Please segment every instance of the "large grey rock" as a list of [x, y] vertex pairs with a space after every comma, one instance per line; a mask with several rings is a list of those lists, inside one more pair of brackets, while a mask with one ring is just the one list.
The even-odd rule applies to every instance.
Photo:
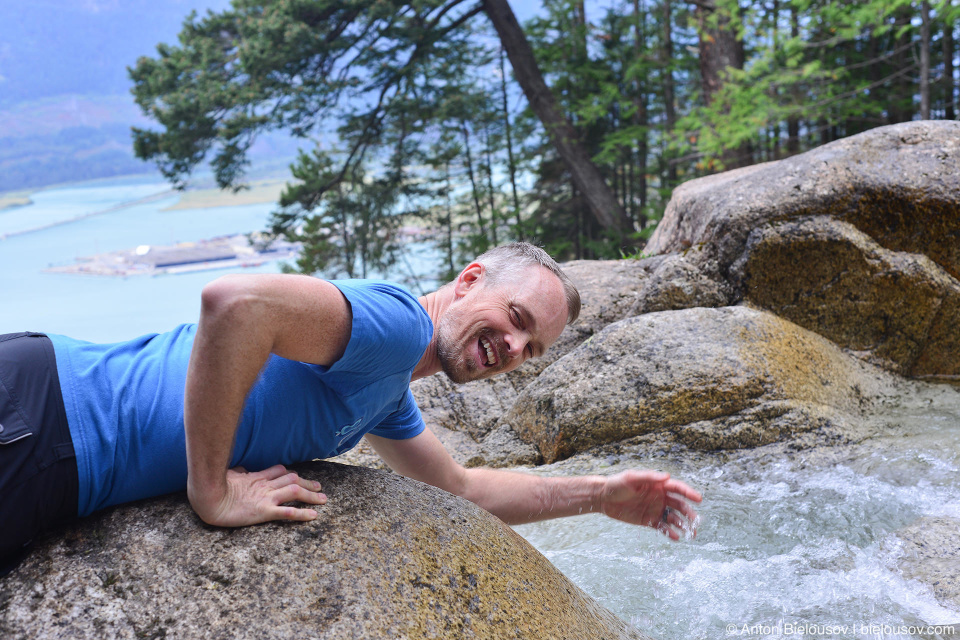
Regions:
[[312, 463], [299, 468], [304, 476], [322, 481], [330, 499], [311, 523], [274, 523], [239, 529], [219, 529], [202, 525], [181, 494], [124, 506], [96, 515], [40, 545], [16, 571], [0, 581], [0, 637], [12, 640], [42, 638], [365, 638], [530, 638], [606, 639], [643, 637], [574, 586], [534, 549], [502, 522], [470, 503], [436, 489], [383, 472], [327, 463]]
[[955, 608], [960, 608], [960, 520], [947, 517], [933, 517], [927, 516], [919, 519], [913, 524], [898, 531], [896, 536], [903, 542], [898, 566], [905, 578], [917, 580], [930, 586], [936, 598], [946, 605]]
[[652, 433], [665, 434], [691, 448], [706, 450], [760, 446], [816, 429], [842, 434], [849, 422], [897, 387], [896, 378], [847, 354], [825, 338], [766, 312], [740, 306], [715, 309], [700, 308], [647, 314], [614, 323], [551, 366], [523, 392], [501, 421], [538, 449], [547, 463], [595, 446]]
[[893, 370], [912, 376], [960, 381], [960, 308], [956, 294], [960, 285], [960, 122], [911, 122], [875, 129], [782, 161], [753, 166], [688, 182], [675, 191], [662, 221], [646, 251], [687, 255], [708, 281], [718, 277], [731, 288], [730, 303], [745, 300], [789, 318]]

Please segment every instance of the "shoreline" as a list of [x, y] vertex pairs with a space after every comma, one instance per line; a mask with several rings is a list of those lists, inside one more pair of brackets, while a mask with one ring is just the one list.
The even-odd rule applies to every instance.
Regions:
[[258, 247], [251, 243], [251, 239], [258, 240], [256, 235], [237, 234], [228, 236], [221, 236], [194, 242], [184, 242], [171, 245], [142, 245], [134, 248], [77, 258], [73, 264], [52, 266], [41, 270], [46, 273], [62, 273], [78, 275], [107, 276], [118, 277], [172, 275], [211, 270], [258, 267], [269, 262], [295, 259], [301, 247], [299, 243], [292, 243], [277, 238], [266, 247]]
[[0, 212], [2, 212], [21, 207], [34, 204], [30, 197], [35, 191], [23, 191], [21, 192], [13, 192], [6, 194], [0, 194]]
[[282, 191], [286, 187], [287, 181], [278, 179], [266, 179], [251, 181], [248, 188], [235, 193], [218, 187], [191, 189], [181, 192], [178, 202], [161, 210], [168, 211], [190, 209], [203, 209], [230, 206], [241, 206], [253, 204], [274, 203], [278, 202]]

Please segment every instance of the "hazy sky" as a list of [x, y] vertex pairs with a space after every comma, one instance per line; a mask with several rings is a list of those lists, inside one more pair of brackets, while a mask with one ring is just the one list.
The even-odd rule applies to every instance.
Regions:
[[[156, 45], [161, 42], [175, 42], [185, 16], [193, 9], [203, 14], [207, 9], [220, 10], [229, 6], [229, 0], [0, 0], [0, 109], [22, 102], [68, 94], [91, 95], [116, 95], [129, 93], [130, 84], [125, 67], [133, 65], [139, 56], [154, 54]], [[533, 16], [542, 4], [538, 0], [513, 0], [512, 5], [521, 21]]]
[[126, 67], [134, 64], [139, 56], [153, 54], [157, 43], [175, 41], [184, 17], [192, 10], [221, 9], [229, 5], [228, 0], [0, 0], [0, 107], [25, 101], [65, 94], [121, 94], [130, 91]]

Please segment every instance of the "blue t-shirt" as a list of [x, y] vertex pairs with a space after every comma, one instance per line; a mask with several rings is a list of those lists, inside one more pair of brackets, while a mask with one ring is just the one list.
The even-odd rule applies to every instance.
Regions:
[[[230, 467], [240, 465], [254, 472], [271, 466], [334, 456], [355, 446], [365, 432], [393, 439], [411, 438], [424, 430], [422, 418], [409, 389], [411, 374], [432, 338], [433, 324], [416, 298], [398, 286], [382, 281], [333, 281], [348, 300], [352, 313], [351, 336], [344, 355], [330, 367], [298, 362], [271, 355], [247, 397], [235, 440]], [[124, 343], [100, 345], [51, 334], [69, 427], [76, 452], [79, 477], [78, 513], [81, 517], [108, 506], [181, 490], [186, 488], [187, 472], [183, 410], [184, 390], [188, 363], [197, 325], [186, 323], [167, 333], [147, 335]]]

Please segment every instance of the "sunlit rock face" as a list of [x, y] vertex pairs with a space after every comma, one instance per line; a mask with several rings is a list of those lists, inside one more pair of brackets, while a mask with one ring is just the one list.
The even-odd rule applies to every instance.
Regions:
[[596, 446], [654, 433], [696, 449], [707, 450], [760, 446], [815, 430], [832, 434], [855, 428], [856, 418], [896, 390], [900, 383], [894, 377], [849, 355], [825, 338], [765, 311], [742, 307], [702, 308], [646, 314], [612, 324], [547, 369], [520, 396], [502, 420], [526, 441], [536, 445], [547, 463]]
[[779, 162], [768, 163], [691, 181], [676, 189], [663, 219], [646, 250], [652, 253], [681, 253], [689, 256], [706, 277], [718, 278], [732, 289], [731, 304], [745, 300], [804, 326], [890, 370], [913, 377], [960, 381], [960, 274], [960, 122], [911, 122], [875, 129]]
[[472, 504], [440, 490], [384, 472], [327, 463], [310, 463], [298, 469], [305, 477], [321, 481], [330, 499], [311, 523], [273, 523], [239, 529], [221, 529], [205, 526], [193, 513], [182, 494], [126, 505], [94, 516], [46, 541], [13, 573], [0, 581], [0, 637], [7, 639], [48, 638], [333, 638], [450, 638], [570, 639], [643, 638], [619, 619], [583, 593], [505, 524]]

